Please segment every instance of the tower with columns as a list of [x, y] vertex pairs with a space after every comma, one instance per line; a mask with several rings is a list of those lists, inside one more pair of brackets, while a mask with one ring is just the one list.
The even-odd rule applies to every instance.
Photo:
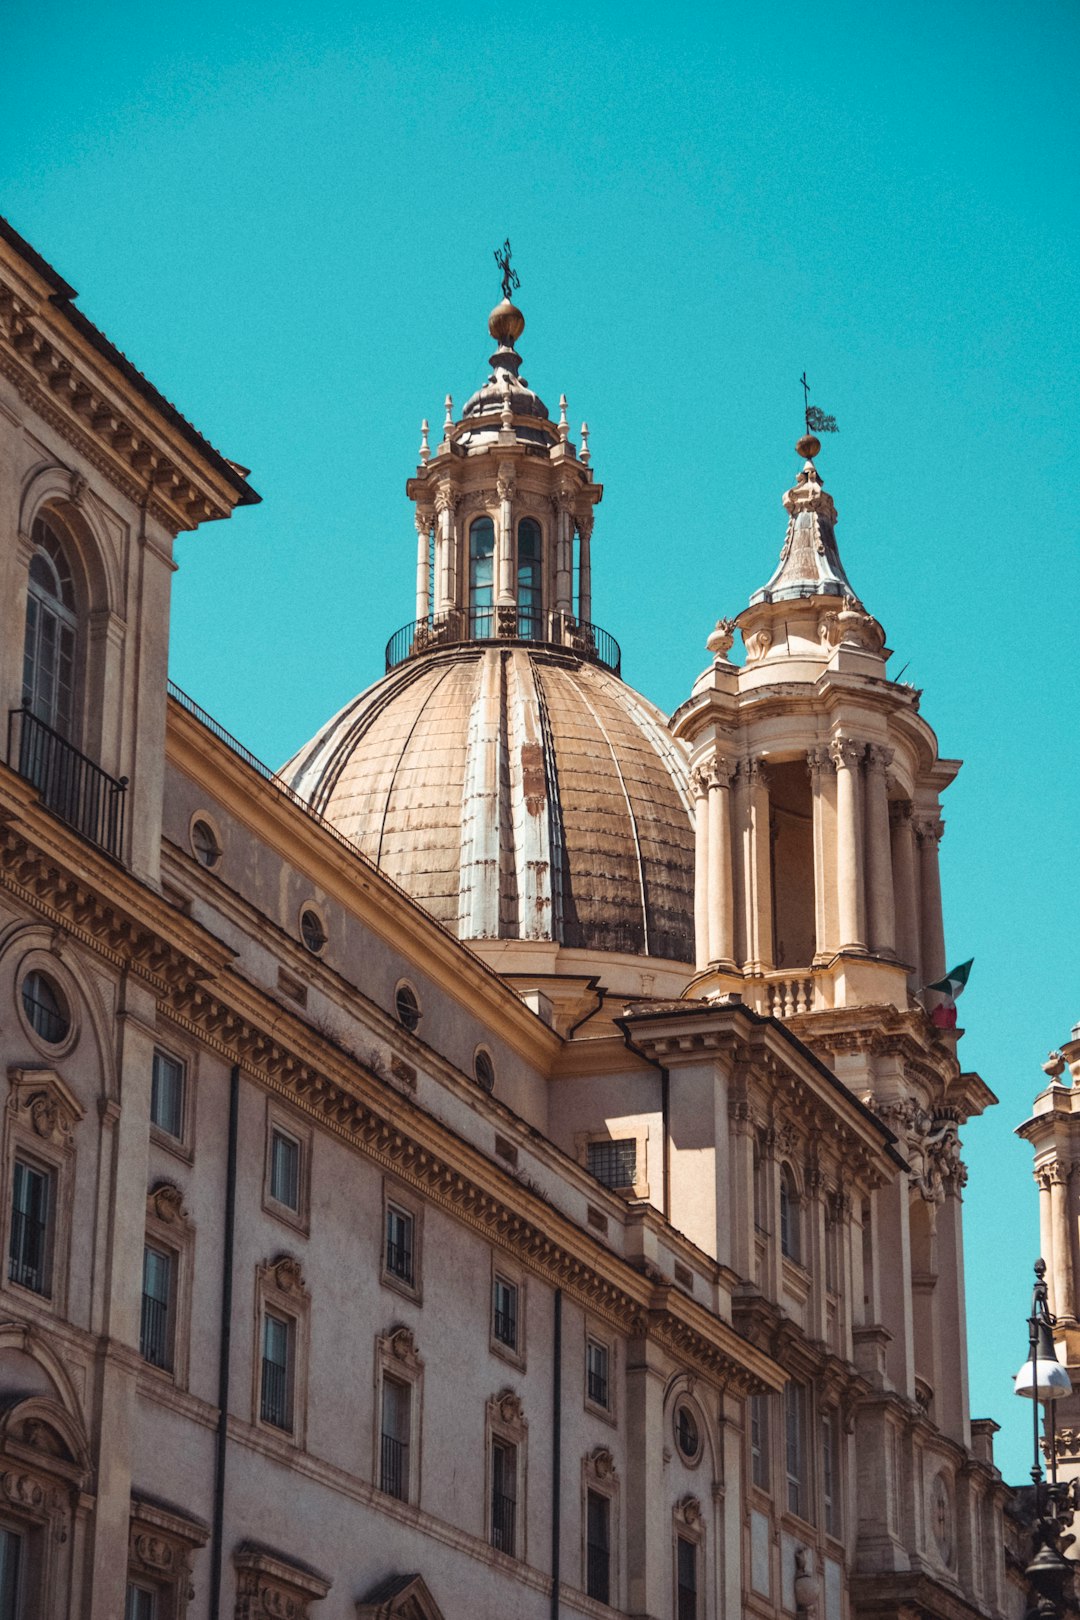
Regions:
[[[737, 618], [719, 620], [707, 643], [713, 658], [670, 724], [687, 746], [695, 801], [695, 973], [685, 994], [707, 1000], [739, 1000], [782, 1021], [892, 1129], [909, 1168], [855, 1212], [862, 1233], [863, 1307], [853, 1334], [856, 1363], [872, 1392], [858, 1410], [859, 1450], [882, 1464], [860, 1481], [862, 1598], [869, 1606], [900, 1590], [909, 1568], [901, 1527], [932, 1498], [935, 1449], [970, 1446], [962, 1244], [959, 1127], [995, 1099], [978, 1076], [962, 1072], [956, 1053], [957, 1035], [934, 1028], [926, 985], [946, 972], [938, 855], [942, 796], [960, 763], [940, 756], [934, 731], [920, 713], [920, 692], [887, 676], [886, 632], [856, 595], [837, 550], [837, 510], [816, 466], [821, 442], [808, 433], [795, 447], [803, 465], [783, 499], [789, 520], [778, 567]], [[740, 667], [729, 656], [738, 632], [747, 652]]]

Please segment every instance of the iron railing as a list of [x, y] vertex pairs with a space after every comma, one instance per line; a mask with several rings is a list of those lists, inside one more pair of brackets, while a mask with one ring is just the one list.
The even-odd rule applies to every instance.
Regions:
[[516, 1499], [495, 1488], [492, 1493], [491, 1545], [496, 1549], [513, 1556], [515, 1548]]
[[46, 1262], [47, 1221], [31, 1213], [15, 1208], [12, 1212], [12, 1219], [9, 1249], [9, 1279], [38, 1294], [47, 1293]]
[[517, 1340], [517, 1334], [516, 1311], [512, 1306], [496, 1307], [494, 1314], [494, 1330], [495, 1338], [501, 1343], [510, 1348], [516, 1348]]
[[614, 637], [600, 627], [560, 612], [534, 612], [509, 605], [464, 609], [451, 609], [404, 625], [390, 638], [386, 648], [386, 673], [411, 658], [432, 650], [471, 641], [522, 641], [566, 649], [587, 660], [598, 663], [619, 675], [621, 671], [621, 649]]
[[588, 1399], [598, 1406], [606, 1409], [609, 1403], [608, 1380], [605, 1372], [594, 1363], [590, 1363], [587, 1373], [587, 1389]]
[[610, 1552], [607, 1545], [590, 1541], [587, 1545], [587, 1588], [586, 1595], [605, 1603], [610, 1602]]
[[380, 1489], [385, 1493], [399, 1500], [407, 1500], [407, 1443], [383, 1432], [381, 1436], [380, 1465]]
[[168, 1369], [169, 1361], [168, 1302], [144, 1292], [142, 1296], [140, 1334], [140, 1352], [143, 1359], [152, 1365]]
[[388, 1238], [386, 1248], [386, 1271], [406, 1282], [413, 1283], [413, 1260], [411, 1243]]
[[120, 860], [123, 846], [127, 778], [115, 779], [27, 708], [9, 711], [8, 763], [37, 789], [46, 807], [113, 858]]
[[264, 1356], [262, 1362], [261, 1397], [260, 1408], [262, 1421], [286, 1431], [291, 1427], [288, 1405], [288, 1371], [286, 1367]]

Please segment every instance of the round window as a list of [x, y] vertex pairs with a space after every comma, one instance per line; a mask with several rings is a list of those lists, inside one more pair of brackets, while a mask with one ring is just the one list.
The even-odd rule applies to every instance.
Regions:
[[192, 848], [198, 861], [208, 868], [214, 867], [220, 859], [222, 852], [217, 836], [213, 828], [207, 820], [198, 817], [192, 824], [190, 836]]
[[43, 1042], [52, 1045], [59, 1045], [66, 1039], [71, 1027], [71, 1019], [65, 998], [54, 981], [38, 970], [33, 970], [24, 977], [21, 991], [23, 1008], [30, 1026]]
[[492, 1059], [486, 1050], [480, 1048], [476, 1053], [474, 1061], [474, 1074], [477, 1082], [484, 1091], [490, 1094], [493, 1090], [495, 1083], [495, 1073]]
[[698, 1423], [690, 1407], [684, 1403], [677, 1408], [675, 1415], [675, 1438], [680, 1455], [688, 1462], [696, 1462], [700, 1454], [701, 1444]]
[[316, 910], [310, 906], [303, 909], [300, 920], [301, 937], [306, 948], [314, 954], [320, 954], [327, 942], [327, 935], [321, 918]]
[[415, 1031], [420, 1023], [421, 1011], [417, 997], [410, 985], [403, 983], [397, 989], [395, 999], [396, 1016], [403, 1027], [410, 1031]]

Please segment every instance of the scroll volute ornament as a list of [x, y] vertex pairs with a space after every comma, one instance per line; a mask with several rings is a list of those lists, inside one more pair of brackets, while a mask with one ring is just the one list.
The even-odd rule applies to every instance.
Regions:
[[183, 1203], [183, 1192], [174, 1182], [161, 1181], [147, 1195], [147, 1216], [168, 1225], [187, 1224], [188, 1213]]
[[524, 1432], [525, 1422], [522, 1401], [516, 1393], [507, 1388], [489, 1400], [489, 1412], [492, 1420], [510, 1431]]
[[695, 1496], [688, 1494], [681, 1499], [675, 1510], [676, 1518], [690, 1529], [699, 1530], [703, 1523], [703, 1518], [700, 1500]]
[[300, 1296], [307, 1292], [300, 1262], [293, 1256], [283, 1253], [271, 1263], [269, 1270], [273, 1283], [284, 1293]]
[[588, 1456], [588, 1470], [591, 1476], [599, 1481], [610, 1481], [615, 1478], [616, 1472], [613, 1454], [607, 1447], [597, 1446]]
[[402, 1325], [391, 1331], [386, 1342], [387, 1351], [392, 1358], [411, 1369], [418, 1367], [420, 1358], [414, 1334], [409, 1327]]

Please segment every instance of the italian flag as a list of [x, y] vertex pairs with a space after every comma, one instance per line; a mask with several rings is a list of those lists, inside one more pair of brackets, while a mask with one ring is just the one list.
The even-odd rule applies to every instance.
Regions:
[[956, 1001], [966, 986], [973, 963], [973, 958], [951, 970], [941, 979], [925, 986], [925, 989], [939, 992], [945, 999], [934, 1008], [931, 1014], [931, 1020], [936, 1027], [944, 1029], [954, 1029], [957, 1024]]

